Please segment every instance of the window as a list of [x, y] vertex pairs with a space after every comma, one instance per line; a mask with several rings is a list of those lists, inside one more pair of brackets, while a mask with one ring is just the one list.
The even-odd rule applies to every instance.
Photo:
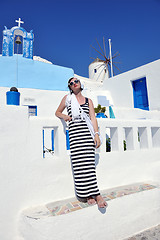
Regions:
[[28, 106], [28, 112], [29, 116], [37, 116], [37, 106]]
[[54, 128], [46, 127], [44, 127], [42, 131], [43, 139], [43, 158], [50, 157], [52, 157], [54, 154]]

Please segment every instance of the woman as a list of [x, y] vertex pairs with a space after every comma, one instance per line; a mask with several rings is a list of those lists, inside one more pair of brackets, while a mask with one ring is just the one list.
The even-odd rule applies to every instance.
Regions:
[[[71, 158], [73, 169], [75, 184], [76, 192], [78, 199], [87, 199], [87, 203], [91, 205], [97, 203], [99, 208], [103, 208], [107, 206], [107, 204], [103, 198], [100, 194], [97, 184], [95, 166], [95, 148], [98, 148], [100, 145], [100, 140], [98, 130], [98, 126], [97, 121], [95, 116], [94, 107], [91, 99], [86, 98], [81, 94], [82, 89], [80, 81], [76, 78], [73, 77], [69, 79], [68, 84], [71, 94], [75, 94], [77, 104], [77, 100], [80, 106], [83, 110], [90, 118], [95, 132], [94, 137], [94, 141], [91, 135], [90, 131], [85, 120], [81, 118], [73, 119], [73, 102], [71, 107], [71, 102], [67, 105], [67, 109], [68, 115], [63, 114], [63, 111], [66, 107], [67, 95], [63, 97], [63, 98], [55, 114], [58, 117], [65, 120], [65, 121], [69, 121], [69, 130], [70, 148]], [[78, 109], [80, 113], [83, 111]]]

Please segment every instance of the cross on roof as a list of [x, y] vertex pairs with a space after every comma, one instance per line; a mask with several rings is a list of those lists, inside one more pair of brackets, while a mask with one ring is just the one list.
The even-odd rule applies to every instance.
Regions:
[[18, 23], [18, 27], [20, 27], [21, 22], [23, 24], [25, 22], [21, 21], [21, 18], [18, 19], [20, 20], [16, 20], [14, 21]]

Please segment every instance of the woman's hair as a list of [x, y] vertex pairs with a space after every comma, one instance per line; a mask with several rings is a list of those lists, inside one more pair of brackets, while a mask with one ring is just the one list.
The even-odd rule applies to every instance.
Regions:
[[[68, 87], [71, 93], [73, 93], [73, 91], [71, 89], [70, 84], [71, 80], [75, 78], [76, 77], [71, 77], [68, 81]], [[83, 89], [81, 85], [81, 81], [80, 84], [81, 88], [80, 86], [81, 92]], [[79, 81], [80, 81], [80, 80], [79, 79]]]

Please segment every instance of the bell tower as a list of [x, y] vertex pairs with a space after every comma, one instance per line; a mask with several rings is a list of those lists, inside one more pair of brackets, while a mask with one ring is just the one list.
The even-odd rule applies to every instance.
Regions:
[[18, 18], [20, 19], [15, 21], [18, 23], [18, 26], [12, 27], [11, 29], [7, 29], [6, 25], [5, 28], [3, 31], [3, 39], [2, 52], [2, 56], [13, 56], [14, 54], [14, 40], [16, 36], [20, 36], [22, 38], [23, 44], [22, 54], [24, 58], [34, 59], [33, 58], [33, 45], [34, 37], [33, 30], [32, 30], [29, 32], [28, 32], [23, 28], [21, 27], [21, 24], [25, 22], [21, 21], [21, 18]]

